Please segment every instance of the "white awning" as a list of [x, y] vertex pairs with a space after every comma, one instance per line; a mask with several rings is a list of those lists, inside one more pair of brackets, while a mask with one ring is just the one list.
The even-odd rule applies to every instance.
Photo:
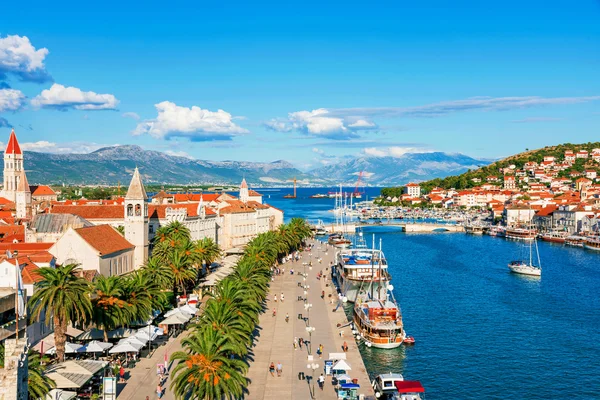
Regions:
[[351, 370], [351, 368], [348, 363], [344, 360], [341, 360], [334, 364], [335, 365], [331, 368], [334, 370], [342, 370], [346, 371]]
[[78, 350], [80, 351], [78, 352], [94, 353], [99, 352], [103, 352], [108, 349], [114, 346], [113, 345], [113, 344], [105, 342], [93, 341], [91, 341]]
[[183, 324], [189, 321], [190, 317], [186, 317], [183, 313], [175, 313], [159, 323], [159, 324], [164, 325], [176, 325]]
[[139, 350], [139, 348], [135, 346], [131, 343], [123, 342], [124, 343], [120, 343], [114, 347], [110, 350], [109, 349], [109, 353], [113, 354], [116, 353], [122, 353], [133, 352], [137, 353]]

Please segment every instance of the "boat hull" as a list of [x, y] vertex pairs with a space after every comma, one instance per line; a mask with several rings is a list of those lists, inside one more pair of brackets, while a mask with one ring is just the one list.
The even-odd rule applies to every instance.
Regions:
[[598, 247], [584, 243], [583, 246], [585, 249], [593, 251], [600, 252], [600, 246]]
[[555, 237], [549, 237], [543, 236], [540, 238], [544, 241], [554, 243], [565, 243], [565, 238]]
[[517, 266], [509, 265], [510, 272], [513, 273], [522, 275], [535, 276], [541, 276], [541, 269], [529, 267], [530, 266]]

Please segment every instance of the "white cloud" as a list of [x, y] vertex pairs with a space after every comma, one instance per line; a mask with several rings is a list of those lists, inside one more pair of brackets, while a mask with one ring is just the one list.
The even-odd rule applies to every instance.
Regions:
[[323, 155], [324, 153], [324, 151], [320, 149], [315, 147], [316, 148], [312, 148], [312, 152], [317, 153], [315, 154]]
[[36, 142], [28, 142], [20, 143], [20, 147], [24, 150], [37, 152], [61, 154], [86, 154], [97, 150], [104, 147], [115, 146], [113, 145], [100, 144], [91, 142], [82, 142], [74, 141], [76, 142], [59, 143], [44, 141], [38, 141]]
[[122, 117], [127, 118], [131, 118], [137, 121], [138, 121], [141, 119], [139, 115], [137, 113], [133, 112], [126, 112], [122, 114]]
[[355, 116], [411, 117], [436, 117], [456, 112], [476, 110], [489, 111], [500, 111], [552, 105], [562, 105], [582, 103], [596, 101], [600, 101], [600, 96], [564, 97], [547, 98], [538, 96], [508, 97], [486, 97], [482, 96], [459, 100], [447, 101], [412, 107], [349, 108], [329, 110], [332, 116], [338, 117]]
[[180, 151], [166, 150], [165, 153], [172, 156], [182, 157], [190, 159], [196, 159], [188, 153], [184, 151]]
[[47, 48], [35, 49], [27, 36], [9, 35], [4, 38], [0, 38], [0, 79], [5, 79], [8, 73], [14, 74], [24, 81], [44, 82], [52, 79], [45, 68], [44, 61], [49, 52]]
[[300, 111], [289, 113], [287, 119], [273, 119], [265, 123], [265, 126], [273, 130], [282, 132], [298, 131], [307, 134], [332, 139], [350, 139], [360, 137], [357, 131], [364, 130], [377, 129], [377, 124], [358, 117], [350, 116], [342, 118], [331, 116], [327, 109], [321, 108], [310, 111]]
[[392, 157], [397, 158], [402, 156], [408, 153], [424, 153], [431, 152], [431, 150], [427, 150], [422, 148], [410, 147], [391, 146], [383, 148], [373, 147], [363, 148], [362, 152], [365, 156], [376, 157]]
[[22, 106], [25, 96], [21, 91], [7, 88], [8, 89], [0, 89], [0, 112], [9, 111], [15, 111], [19, 110]]
[[233, 118], [231, 114], [220, 109], [215, 112], [207, 110], [194, 106], [190, 108], [178, 106], [174, 103], [167, 101], [155, 104], [158, 114], [156, 119], [141, 121], [132, 133], [134, 135], [148, 134], [153, 137], [159, 139], [177, 137], [183, 137], [195, 141], [228, 140], [237, 135], [249, 133], [249, 131], [241, 127], [233, 122]]
[[50, 89], [43, 90], [40, 94], [31, 100], [31, 104], [36, 107], [43, 108], [53, 108], [63, 110], [73, 109], [82, 110], [115, 110], [119, 102], [113, 94], [98, 94], [92, 91], [84, 92], [80, 89], [75, 87], [68, 87], [58, 84], [53, 84]]
[[545, 117], [529, 117], [518, 120], [514, 120], [510, 122], [517, 123], [524, 123], [543, 122], [555, 122], [563, 120], [561, 119], [563, 118]]

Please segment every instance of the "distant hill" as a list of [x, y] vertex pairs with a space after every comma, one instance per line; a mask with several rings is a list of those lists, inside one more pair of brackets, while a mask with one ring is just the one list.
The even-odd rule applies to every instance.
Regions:
[[312, 175], [324, 179], [331, 179], [337, 182], [349, 184], [356, 182], [360, 172], [363, 171], [363, 181], [373, 186], [384, 185], [401, 185], [411, 182], [419, 182], [438, 177], [445, 177], [449, 175], [457, 174], [489, 164], [488, 160], [477, 159], [461, 154], [454, 154], [439, 152], [429, 153], [408, 153], [398, 157], [385, 157], [365, 156], [350, 159], [340, 163], [323, 167], [310, 171]]
[[162, 152], [145, 150], [135, 144], [102, 148], [89, 154], [59, 154], [28, 152], [24, 153], [25, 164], [29, 182], [34, 183], [59, 184], [63, 183], [70, 184], [128, 184], [134, 169], [138, 165], [146, 183], [197, 184], [238, 184], [244, 176], [250, 183], [277, 184], [285, 183], [295, 177], [300, 180], [319, 181], [295, 168], [292, 164], [281, 160], [268, 163], [228, 161], [221, 162], [197, 160], [176, 156], [172, 156]]
[[[485, 184], [487, 176], [496, 176], [502, 181], [503, 174], [502, 169], [514, 166], [514, 169], [520, 169], [528, 162], [534, 162], [539, 163], [543, 162], [545, 156], [554, 156], [559, 163], [563, 161], [565, 151], [570, 150], [576, 153], [581, 150], [586, 150], [591, 154], [592, 150], [600, 148], [600, 142], [591, 142], [582, 144], [574, 144], [568, 143], [552, 146], [548, 146], [538, 149], [530, 150], [507, 157], [482, 167], [470, 170], [464, 173], [431, 180], [421, 183], [421, 188], [426, 193], [434, 187], [463, 189], [481, 185], [481, 183], [474, 182], [472, 178], [479, 178]], [[593, 162], [589, 159], [576, 159], [572, 166], [564, 170], [559, 172], [558, 176], [569, 176], [572, 171], [582, 172], [587, 168], [598, 169], [598, 164]]]

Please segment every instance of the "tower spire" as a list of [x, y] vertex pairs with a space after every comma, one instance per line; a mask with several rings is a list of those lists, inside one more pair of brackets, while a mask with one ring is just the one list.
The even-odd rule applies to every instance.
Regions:
[[14, 129], [12, 129], [7, 146], [6, 147], [5, 154], [22, 154]]
[[147, 195], [145, 189], [140, 176], [138, 168], [136, 167], [130, 184], [125, 199], [132, 199], [147, 200]]

